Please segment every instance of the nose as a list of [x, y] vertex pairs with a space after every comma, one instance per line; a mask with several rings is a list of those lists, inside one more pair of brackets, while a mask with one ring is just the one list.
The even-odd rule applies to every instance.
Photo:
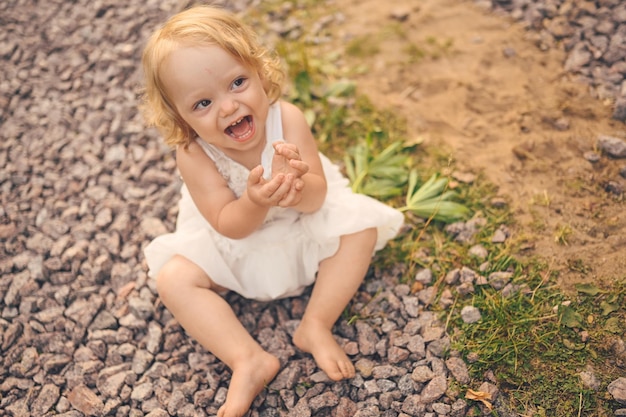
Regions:
[[223, 117], [227, 117], [231, 115], [235, 112], [236, 112], [239, 107], [239, 103], [235, 100], [230, 98], [226, 99], [224, 99], [220, 104], [220, 116]]

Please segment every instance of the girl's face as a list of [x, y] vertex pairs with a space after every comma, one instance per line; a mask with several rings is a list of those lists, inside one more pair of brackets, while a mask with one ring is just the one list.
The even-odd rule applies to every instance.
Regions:
[[254, 70], [244, 65], [232, 55], [215, 44], [205, 46], [184, 46], [172, 52], [162, 65], [161, 79], [169, 96], [180, 115], [202, 140], [219, 148], [228, 156], [236, 158], [250, 152], [258, 152], [265, 144], [265, 124], [270, 103], [258, 73]]

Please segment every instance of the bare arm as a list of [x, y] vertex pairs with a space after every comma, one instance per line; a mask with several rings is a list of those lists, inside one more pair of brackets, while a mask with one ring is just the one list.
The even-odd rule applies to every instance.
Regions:
[[241, 197], [237, 198], [217, 170], [214, 163], [204, 152], [198, 144], [192, 142], [187, 149], [179, 148], [176, 155], [178, 168], [196, 206], [200, 212], [218, 233], [233, 239], [239, 239], [247, 236], [258, 228], [263, 222], [270, 207], [277, 204], [288, 193], [293, 181], [282, 175], [277, 176], [268, 181], [262, 180], [262, 167], [259, 166], [251, 170], [246, 190]]

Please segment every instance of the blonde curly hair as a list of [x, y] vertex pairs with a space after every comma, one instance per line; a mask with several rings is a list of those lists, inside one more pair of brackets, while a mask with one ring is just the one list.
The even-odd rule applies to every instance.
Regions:
[[142, 62], [145, 80], [142, 109], [148, 124], [157, 127], [162, 133], [167, 144], [174, 146], [181, 145], [188, 146], [195, 137], [195, 133], [179, 114], [168, 96], [160, 75], [161, 67], [172, 51], [183, 45], [216, 45], [221, 47], [243, 63], [257, 72], [262, 80], [266, 94], [272, 103], [278, 100], [282, 93], [282, 86], [285, 75], [278, 57], [261, 45], [255, 33], [232, 14], [227, 11], [214, 6], [203, 5], [193, 7], [173, 16], [149, 38], [143, 53]]

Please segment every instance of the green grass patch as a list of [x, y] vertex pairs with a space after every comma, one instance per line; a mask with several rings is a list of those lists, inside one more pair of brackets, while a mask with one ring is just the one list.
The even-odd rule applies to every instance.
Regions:
[[[610, 347], [615, 336], [624, 334], [626, 292], [623, 283], [610, 290], [602, 290], [592, 286], [580, 287], [576, 299], [566, 299], [554, 285], [554, 277], [545, 264], [534, 262], [526, 265], [513, 262], [515, 273], [513, 281], [524, 289], [511, 297], [505, 297], [499, 292], [487, 287], [481, 288], [469, 298], [458, 303], [455, 308], [459, 311], [465, 305], [472, 305], [481, 311], [482, 319], [479, 323], [465, 324], [454, 311], [451, 322], [454, 346], [468, 358], [472, 358], [471, 371], [478, 381], [486, 371], [493, 371], [512, 404], [513, 408], [532, 416], [595, 415], [609, 415], [615, 405], [603, 392], [611, 381], [623, 374], [611, 361]], [[599, 380], [598, 392], [583, 386], [579, 374], [590, 366]]]

